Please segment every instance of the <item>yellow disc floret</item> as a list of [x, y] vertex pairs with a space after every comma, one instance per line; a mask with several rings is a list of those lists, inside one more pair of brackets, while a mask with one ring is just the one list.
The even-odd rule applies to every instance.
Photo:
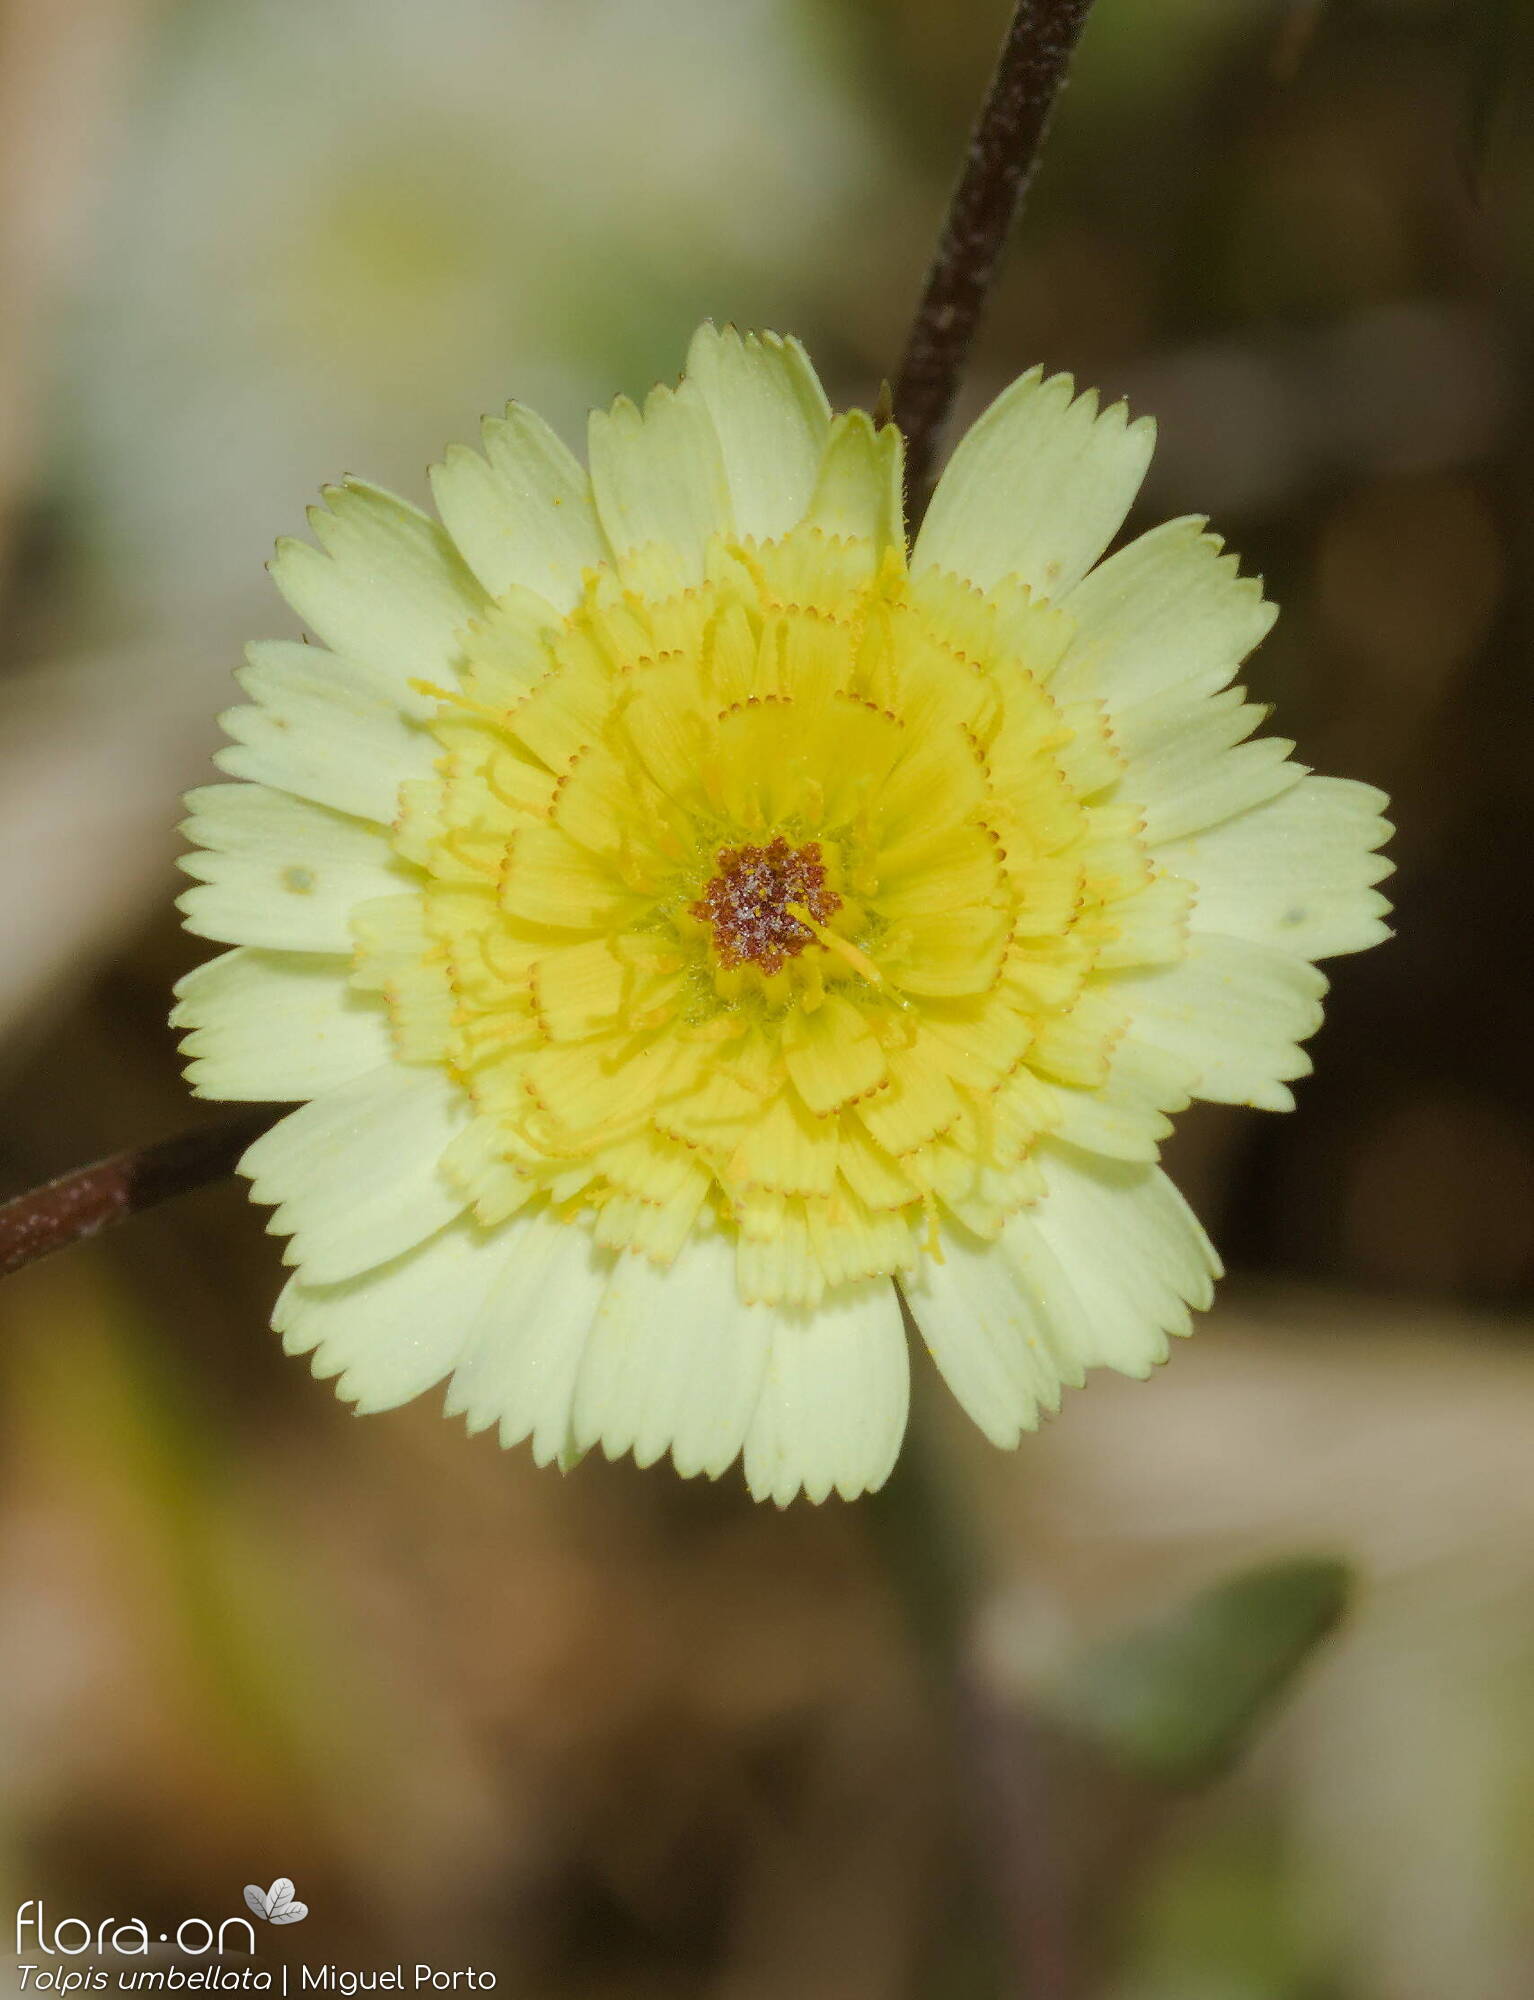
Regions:
[[1058, 705], [1044, 685], [1072, 631], [1068, 617], [1011, 583], [987, 594], [936, 570], [910, 575], [900, 554], [803, 526], [770, 544], [715, 540], [701, 583], [640, 594], [609, 569], [591, 572], [581, 603], [560, 623], [534, 598], [503, 596], [468, 635], [462, 689], [441, 700], [438, 776], [405, 786], [396, 851], [424, 872], [423, 888], [358, 910], [356, 983], [385, 993], [400, 1057], [445, 1066], [469, 1094], [475, 1116], [444, 1162], [486, 1225], [536, 1201], [593, 1224], [598, 1242], [668, 1263], [697, 1225], [731, 1230], [745, 1298], [812, 1305], [826, 1285], [911, 1268], [938, 1202], [988, 1238], [1037, 1193], [1029, 1152], [1058, 1121], [1061, 1092], [1103, 1084], [1123, 1025], [1106, 974], [1180, 957], [1188, 891], [1148, 863], [1135, 807], [1118, 797], [1122, 768], [1097, 703]]

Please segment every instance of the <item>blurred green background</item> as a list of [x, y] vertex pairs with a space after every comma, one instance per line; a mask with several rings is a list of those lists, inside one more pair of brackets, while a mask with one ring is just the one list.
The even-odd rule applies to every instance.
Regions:
[[[1247, 678], [1316, 767], [1385, 785], [1396, 800], [1399, 940], [1343, 962], [1297, 1117], [1208, 1109], [1179, 1131], [1173, 1166], [1234, 1268], [1210, 1321], [1149, 1386], [1100, 1378], [1012, 1458], [992, 1453], [918, 1370], [914, 1463], [876, 1504], [753, 1511], [733, 1476], [709, 1489], [591, 1461], [563, 1481], [419, 1408], [357, 1423], [265, 1331], [279, 1255], [233, 1185], [205, 1191], [0, 1288], [0, 1908], [40, 1895], [51, 1916], [237, 1914], [244, 1882], [293, 1876], [311, 1920], [262, 1940], [263, 1962], [477, 1965], [538, 2000], [947, 2000], [1025, 1990], [1061, 2000], [1506, 2000], [1534, 1991], [1534, 1147], [1531, 994], [1534, 143], [1524, 9], [1500, 0], [1099, 0], [965, 394], [964, 416], [1037, 359], [1157, 414], [1162, 442], [1136, 521], [1207, 511], [1285, 609]], [[178, 794], [203, 778], [244, 639], [291, 629], [261, 564], [324, 479], [356, 470], [422, 499], [426, 462], [514, 394], [576, 436], [585, 407], [671, 374], [702, 316], [800, 332], [838, 400], [868, 402], [891, 370], [1006, 5], [982, 0], [0, 0], [0, 1090], [0, 1167], [10, 1188], [191, 1122], [165, 1020], [170, 982], [208, 952], [175, 924]], [[1349, 1616], [1274, 1696], [1336, 1608], [1332, 1570], [1287, 1570], [1180, 1608], [1220, 1578], [1298, 1556], [1338, 1557], [1358, 1573]]]

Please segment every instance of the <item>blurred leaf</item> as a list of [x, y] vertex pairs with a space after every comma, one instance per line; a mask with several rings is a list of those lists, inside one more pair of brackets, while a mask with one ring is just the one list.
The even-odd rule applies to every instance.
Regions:
[[1056, 1718], [1126, 1768], [1165, 1785], [1206, 1783], [1235, 1760], [1320, 1642], [1337, 1626], [1350, 1598], [1354, 1575], [1346, 1563], [1306, 1557], [1262, 1567], [1215, 1586], [1170, 1613], [1087, 1654], [1049, 1703]]

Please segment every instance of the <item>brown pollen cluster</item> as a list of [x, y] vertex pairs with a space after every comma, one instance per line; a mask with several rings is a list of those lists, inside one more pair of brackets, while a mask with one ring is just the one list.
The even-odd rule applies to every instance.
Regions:
[[818, 842], [794, 848], [780, 835], [767, 846], [747, 845], [717, 851], [718, 873], [708, 882], [702, 898], [691, 905], [691, 915], [712, 927], [715, 952], [723, 968], [754, 962], [765, 976], [773, 974], [811, 942], [814, 934], [789, 912], [788, 905], [798, 905], [818, 923], [825, 923], [841, 906], [841, 898], [828, 888]]

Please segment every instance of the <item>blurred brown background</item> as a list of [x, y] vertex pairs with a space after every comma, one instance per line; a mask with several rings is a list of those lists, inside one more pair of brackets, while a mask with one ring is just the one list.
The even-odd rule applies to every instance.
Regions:
[[[1017, 1990], [1019, 1953], [1049, 1990], [1124, 2000], [1515, 2000], [1534, 1991], [1534, 1148], [1530, 946], [1534, 157], [1524, 9], [1501, 0], [1100, 0], [975, 364], [964, 414], [1040, 358], [1158, 415], [1162, 441], [1140, 514], [1208, 512], [1285, 609], [1248, 678], [1316, 767], [1385, 785], [1397, 802], [1398, 940], [1343, 962], [1296, 1117], [1213, 1110], [1185, 1121], [1172, 1163], [1234, 1267], [1211, 1320], [1148, 1387], [1101, 1378], [1011, 1459], [992, 1453], [918, 1371], [913, 1470], [878, 1504], [753, 1511], [732, 1475], [715, 1490], [591, 1462], [563, 1481], [419, 1408], [357, 1423], [265, 1331], [279, 1255], [233, 1185], [206, 1191], [0, 1289], [0, 1992], [10, 1905], [42, 1896], [50, 1917], [233, 1915], [244, 1882], [292, 1875], [312, 1918], [262, 1942], [263, 1962], [477, 1965], [539, 2000], [956, 2000]], [[799, 331], [841, 401], [867, 401], [894, 364], [944, 195], [1007, 10], [996, 0], [0, 0], [0, 894], [0, 1167], [10, 1188], [191, 1121], [165, 1017], [171, 981], [207, 952], [175, 923], [178, 793], [202, 779], [243, 639], [290, 629], [260, 566], [323, 479], [355, 469], [422, 498], [425, 462], [514, 393], [575, 434], [585, 407], [673, 372], [700, 317]], [[1231, 1775], [1170, 1797], [1038, 1721], [1086, 1648], [1260, 1558], [1307, 1552], [1357, 1564], [1359, 1600]], [[946, 1593], [946, 1651], [923, 1646], [923, 1604]]]

